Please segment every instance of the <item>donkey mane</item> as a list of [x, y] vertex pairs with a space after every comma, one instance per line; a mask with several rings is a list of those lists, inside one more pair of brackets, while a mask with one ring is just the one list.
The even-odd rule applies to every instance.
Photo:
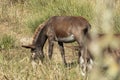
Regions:
[[32, 43], [33, 45], [35, 43], [37, 38], [38, 38], [38, 36], [42, 29], [45, 25], [47, 21], [45, 22], [44, 22], [37, 27], [34, 33]]

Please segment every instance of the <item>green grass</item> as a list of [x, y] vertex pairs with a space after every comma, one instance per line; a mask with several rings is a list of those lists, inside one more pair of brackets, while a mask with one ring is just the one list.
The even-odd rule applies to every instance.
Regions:
[[12, 36], [5, 34], [6, 35], [2, 35], [4, 36], [0, 38], [0, 49], [10, 49], [15, 47], [15, 38], [12, 37]]

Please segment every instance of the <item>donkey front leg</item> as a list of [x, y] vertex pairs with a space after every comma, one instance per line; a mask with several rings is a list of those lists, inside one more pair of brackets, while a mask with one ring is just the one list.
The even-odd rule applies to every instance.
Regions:
[[49, 59], [53, 58], [52, 57], [53, 51], [54, 42], [53, 39], [48, 38], [50, 39], [48, 39], [49, 44], [48, 53]]
[[60, 51], [61, 53], [62, 59], [65, 65], [66, 67], [67, 65], [67, 63], [65, 58], [65, 54], [64, 47], [62, 42], [58, 42]]
[[36, 58], [37, 57], [35, 53], [32, 53], [32, 54], [30, 58], [31, 63], [33, 68], [33, 70], [35, 70], [37, 66], [37, 63], [35, 62]]

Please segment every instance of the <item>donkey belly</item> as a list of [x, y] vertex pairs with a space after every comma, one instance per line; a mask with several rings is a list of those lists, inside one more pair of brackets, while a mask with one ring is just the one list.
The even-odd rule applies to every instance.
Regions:
[[64, 43], [74, 42], [75, 40], [75, 39], [74, 35], [70, 35], [66, 37], [57, 37], [57, 39], [56, 40], [60, 42], [66, 42]]

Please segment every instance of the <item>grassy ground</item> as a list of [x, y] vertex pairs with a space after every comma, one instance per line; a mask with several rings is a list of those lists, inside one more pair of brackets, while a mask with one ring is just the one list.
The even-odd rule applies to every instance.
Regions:
[[[17, 49], [12, 49], [5, 51], [2, 50], [0, 56], [0, 73], [1, 77], [0, 75], [0, 80], [49, 80], [47, 79], [52, 80], [73, 80], [77, 77], [78, 80], [80, 80], [81, 79], [79, 71], [79, 69], [76, 64], [75, 66], [74, 64], [73, 68], [66, 68], [63, 66], [59, 52], [57, 49], [54, 52], [53, 61], [49, 61], [48, 59], [45, 60], [44, 65], [40, 66], [37, 66], [37, 67], [34, 71], [31, 64], [29, 60], [29, 55], [30, 57], [29, 51], [28, 51], [24, 49], [19, 48], [16, 50]], [[68, 59], [67, 57], [67, 62], [69, 59], [69, 61], [71, 60], [72, 61], [76, 59], [75, 56], [73, 59], [69, 57]]]
[[[36, 70], [33, 70], [29, 59], [30, 55], [30, 51], [22, 48], [21, 47], [22, 44], [30, 44], [32, 39], [33, 33], [37, 26], [49, 18], [49, 17], [57, 15], [64, 15], [82, 16], [86, 18], [91, 24], [92, 26], [91, 32], [96, 33], [100, 32], [104, 33], [104, 27], [106, 27], [106, 23], [105, 25], [104, 22], [107, 23], [107, 27], [112, 25], [112, 29], [113, 33], [120, 33], [120, 1], [118, 0], [112, 2], [113, 4], [112, 8], [109, 9], [111, 14], [112, 15], [110, 19], [106, 21], [106, 16], [105, 18], [104, 12], [108, 9], [105, 4], [104, 0], [98, 1], [100, 0], [0, 0], [0, 51], [0, 80], [82, 80], [82, 75], [81, 77], [80, 71], [77, 64], [74, 65], [69, 68], [65, 68], [62, 63], [62, 61], [59, 50], [57, 45], [55, 45], [53, 58], [52, 62], [47, 59], [45, 60], [45, 64], [41, 66], [37, 66]], [[75, 51], [68, 48], [66, 48], [66, 58], [68, 62], [76, 61], [77, 59], [77, 55]], [[106, 79], [100, 78], [103, 80], [110, 80], [108, 75], [103, 77]], [[46, 55], [47, 55], [47, 42], [44, 50]], [[94, 72], [90, 80], [97, 80], [93, 78], [95, 73]], [[67, 44], [70, 46], [71, 46], [71, 44]], [[98, 77], [100, 76], [96, 77], [99, 78], [102, 76]], [[74, 44], [72, 44], [72, 45], [76, 45]]]

